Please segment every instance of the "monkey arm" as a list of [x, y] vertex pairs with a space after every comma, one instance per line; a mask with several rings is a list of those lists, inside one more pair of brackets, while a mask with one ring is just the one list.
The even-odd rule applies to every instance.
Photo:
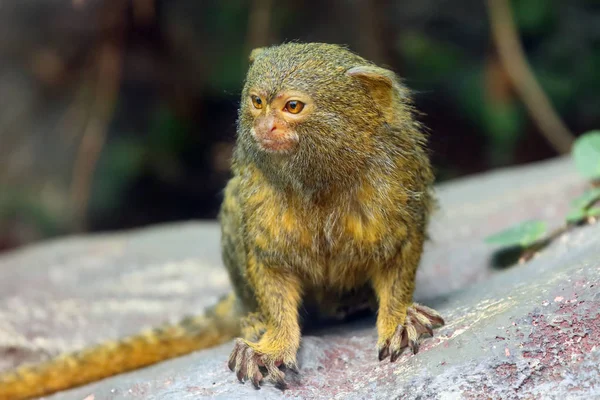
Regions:
[[412, 298], [415, 284], [414, 283], [419, 254], [417, 249], [412, 251], [412, 243], [407, 242], [401, 251], [393, 261], [392, 265], [383, 266], [376, 270], [372, 278], [372, 283], [379, 302], [379, 307], [377, 321], [377, 326], [380, 342], [377, 347], [383, 346], [382, 340], [391, 338], [399, 324], [403, 324], [407, 314], [407, 308], [412, 302]]
[[300, 328], [298, 320], [298, 310], [301, 300], [301, 283], [297, 276], [290, 271], [277, 267], [271, 267], [253, 257], [249, 257], [247, 273], [249, 283], [253, 286], [262, 319], [265, 323], [265, 330], [263, 335], [256, 343], [243, 339], [238, 339], [230, 357], [229, 364], [230, 369], [234, 370], [241, 381], [249, 378], [257, 388], [263, 376], [258, 367], [263, 366], [268, 370], [266, 378], [284, 387], [284, 374], [277, 367], [282, 364], [296, 371], [296, 355], [300, 342]]
[[298, 319], [298, 310], [301, 300], [301, 283], [297, 276], [289, 271], [276, 267], [270, 267], [257, 262], [255, 267], [248, 270], [250, 280], [255, 288], [257, 299], [267, 324], [267, 330], [259, 342], [256, 349], [264, 353], [276, 351], [284, 353], [291, 350], [295, 354], [300, 342], [300, 329]]
[[379, 357], [381, 361], [390, 355], [391, 361], [395, 361], [407, 345], [411, 347], [413, 353], [417, 353], [419, 345], [418, 340], [422, 334], [432, 335], [433, 326], [445, 324], [442, 317], [435, 311], [427, 307], [412, 302], [417, 268], [419, 263], [423, 245], [423, 240], [415, 237], [405, 241], [399, 253], [391, 264], [376, 270], [372, 277], [372, 283], [379, 302], [379, 309], [377, 321]]

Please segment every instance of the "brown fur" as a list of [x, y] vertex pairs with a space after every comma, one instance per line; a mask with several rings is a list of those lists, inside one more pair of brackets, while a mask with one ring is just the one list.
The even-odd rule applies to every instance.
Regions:
[[[194, 331], [172, 327], [175, 334], [162, 341], [159, 333], [137, 337], [153, 355], [145, 357], [126, 341], [93, 350], [39, 367], [28, 367], [11, 376], [0, 375], [0, 399], [19, 398], [40, 394], [28, 392], [22, 387], [35, 383], [51, 392], [86, 382], [228, 340], [240, 333], [228, 364], [241, 380], [250, 380], [257, 388], [263, 378], [284, 386], [284, 375], [278, 365], [296, 369], [296, 355], [300, 342], [299, 309], [302, 303], [318, 310], [322, 316], [341, 317], [350, 311], [378, 304], [379, 357], [395, 359], [407, 345], [416, 353], [420, 334], [431, 333], [432, 326], [444, 322], [434, 310], [412, 303], [416, 270], [421, 256], [427, 223], [434, 202], [431, 191], [433, 177], [426, 149], [426, 137], [414, 118], [408, 91], [391, 71], [376, 66], [342, 47], [316, 43], [306, 44], [291, 43], [254, 51], [242, 95], [232, 178], [226, 188], [221, 213], [223, 259], [229, 271], [236, 295], [223, 303], [221, 312]], [[281, 110], [285, 98], [296, 94], [308, 101], [306, 109], [296, 116]], [[278, 140], [286, 151], [266, 151], [268, 140]], [[256, 92], [263, 100], [263, 106], [258, 110], [249, 99]], [[88, 368], [98, 372], [81, 373]], [[177, 347], [179, 342], [192, 344]]]

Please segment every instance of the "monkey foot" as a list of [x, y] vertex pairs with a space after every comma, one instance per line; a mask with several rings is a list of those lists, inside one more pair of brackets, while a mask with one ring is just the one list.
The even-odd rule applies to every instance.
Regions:
[[[274, 383], [276, 387], [284, 390], [287, 386], [285, 382], [285, 374], [278, 368], [283, 365], [297, 373], [297, 367], [294, 361], [286, 362], [280, 357], [275, 357], [255, 351], [249, 343], [242, 339], [237, 339], [233, 350], [229, 358], [228, 365], [231, 371], [235, 372], [239, 381], [243, 383], [247, 380], [250, 380], [256, 389], [260, 389], [260, 385], [263, 380]], [[266, 372], [266, 376], [262, 374]]]
[[419, 339], [426, 334], [433, 337], [433, 327], [444, 326], [444, 320], [438, 312], [428, 307], [414, 303], [407, 309], [406, 319], [404, 324], [398, 324], [394, 333], [389, 339], [383, 341], [378, 346], [380, 362], [389, 356], [392, 363], [400, 356], [406, 347], [410, 347], [414, 355], [419, 351]]

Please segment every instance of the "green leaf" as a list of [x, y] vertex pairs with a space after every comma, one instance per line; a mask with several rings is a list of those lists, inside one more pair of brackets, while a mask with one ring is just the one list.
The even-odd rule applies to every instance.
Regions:
[[585, 178], [595, 180], [600, 178], [600, 130], [596, 130], [584, 134], [576, 140], [573, 146], [572, 155], [574, 159], [575, 165], [580, 174], [584, 176]]
[[600, 207], [593, 207], [589, 209], [588, 209], [586, 213], [588, 217], [596, 217], [600, 216]]
[[600, 200], [600, 188], [592, 188], [583, 193], [582, 195], [572, 201], [570, 209], [566, 217], [567, 222], [572, 223], [577, 223], [591, 216], [597, 216], [597, 213], [600, 208], [589, 208]]
[[576, 208], [585, 209], [589, 207], [595, 203], [600, 200], [600, 188], [592, 188], [583, 193], [582, 195], [575, 199], [571, 203], [571, 208]]
[[566, 221], [569, 223], [577, 223], [581, 221], [587, 217], [587, 211], [584, 209], [576, 208], [572, 208], [568, 213], [566, 217]]
[[588, 209], [573, 209], [568, 213], [566, 218], [568, 223], [578, 223], [590, 217], [600, 217], [600, 207], [593, 207]]
[[547, 231], [547, 225], [544, 221], [534, 220], [530, 220], [490, 236], [485, 239], [486, 242], [490, 244], [498, 244], [507, 247], [519, 246], [523, 247], [527, 247], [544, 237]]

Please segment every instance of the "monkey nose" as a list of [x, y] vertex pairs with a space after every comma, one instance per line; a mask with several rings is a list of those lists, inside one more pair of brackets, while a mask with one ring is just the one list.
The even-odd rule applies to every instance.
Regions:
[[281, 132], [281, 125], [274, 121], [268, 124], [268, 132], [271, 134], [277, 134]]
[[262, 125], [262, 131], [266, 134], [272, 135], [280, 132], [282, 127], [281, 123], [275, 118], [272, 116], [268, 116], [268, 117], [264, 119], [261, 125]]

